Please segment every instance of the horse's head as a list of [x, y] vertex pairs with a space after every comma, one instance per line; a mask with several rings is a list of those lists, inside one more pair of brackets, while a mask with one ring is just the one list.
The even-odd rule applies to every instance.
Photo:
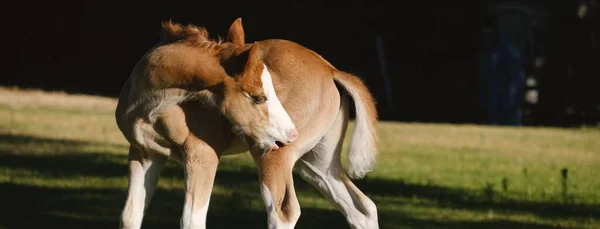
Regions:
[[178, 86], [193, 91], [198, 90], [208, 92], [213, 103], [219, 107], [223, 115], [228, 118], [235, 130], [242, 134], [259, 148], [266, 150], [277, 149], [281, 146], [293, 142], [297, 137], [298, 133], [293, 122], [277, 97], [271, 75], [262, 60], [262, 52], [258, 43], [246, 44], [240, 18], [230, 26], [227, 42], [215, 42], [208, 39], [208, 32], [203, 28], [190, 25], [186, 27], [170, 22], [163, 24], [163, 31], [162, 44], [149, 57], [149, 70], [154, 77], [154, 85], [160, 85], [164, 87]]
[[239, 130], [256, 143], [257, 147], [267, 150], [271, 149], [276, 150], [282, 145], [286, 145], [294, 141], [297, 137], [298, 133], [295, 126], [290, 117], [278, 99], [270, 73], [262, 60], [261, 50], [259, 44], [255, 42], [249, 50], [244, 41], [244, 33], [241, 24], [241, 19], [237, 19], [231, 26], [229, 31], [228, 40], [236, 48], [243, 51], [233, 52], [232, 57], [228, 61], [234, 63], [229, 67], [240, 69], [236, 70], [228, 69], [230, 77], [226, 77], [224, 81], [224, 93], [221, 107], [224, 115], [228, 118], [235, 128]]

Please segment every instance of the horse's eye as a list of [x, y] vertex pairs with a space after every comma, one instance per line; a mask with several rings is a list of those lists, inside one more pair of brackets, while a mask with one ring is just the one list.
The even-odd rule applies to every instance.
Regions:
[[254, 103], [259, 104], [263, 103], [268, 99], [264, 96], [252, 96], [252, 100], [253, 98]]

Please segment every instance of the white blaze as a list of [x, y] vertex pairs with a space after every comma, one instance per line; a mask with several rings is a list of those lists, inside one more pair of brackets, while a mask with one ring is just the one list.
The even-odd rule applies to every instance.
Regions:
[[287, 112], [285, 110], [278, 98], [275, 91], [271, 75], [266, 66], [264, 65], [263, 71], [261, 77], [263, 89], [267, 98], [266, 103], [268, 108], [269, 118], [271, 124], [274, 130], [266, 130], [270, 135], [280, 139], [275, 139], [281, 141], [288, 140], [290, 132], [295, 129], [295, 126]]

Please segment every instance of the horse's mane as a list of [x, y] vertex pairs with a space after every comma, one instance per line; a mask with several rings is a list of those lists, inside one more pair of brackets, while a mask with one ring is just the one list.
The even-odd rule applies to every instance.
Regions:
[[162, 22], [161, 43], [165, 44], [177, 42], [187, 42], [192, 43], [195, 45], [200, 45], [206, 48], [213, 48], [223, 43], [223, 40], [219, 37], [216, 41], [209, 38], [209, 34], [206, 28], [190, 24], [185, 26], [178, 23], [175, 23], [170, 20]]

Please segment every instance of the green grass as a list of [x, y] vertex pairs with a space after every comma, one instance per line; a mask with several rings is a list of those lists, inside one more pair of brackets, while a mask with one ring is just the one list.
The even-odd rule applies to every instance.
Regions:
[[[380, 228], [600, 228], [600, 131], [596, 129], [524, 128], [492, 127], [463, 125], [380, 122], [381, 149], [376, 170], [363, 179], [354, 183], [378, 204]], [[48, 93], [34, 93], [0, 89], [0, 130], [0, 228], [117, 228], [119, 214], [126, 198], [127, 175], [127, 145], [117, 128], [113, 116], [114, 100], [101, 98]], [[222, 157], [215, 184], [208, 214], [208, 228], [266, 228], [266, 213], [260, 196], [256, 168], [248, 154]], [[177, 228], [183, 207], [183, 172], [180, 164], [170, 161], [162, 174], [159, 187], [144, 219], [144, 228]], [[349, 228], [343, 217], [311, 186], [295, 175], [295, 183], [303, 213], [296, 228]], [[561, 174], [563, 168], [568, 171], [566, 181]]]

